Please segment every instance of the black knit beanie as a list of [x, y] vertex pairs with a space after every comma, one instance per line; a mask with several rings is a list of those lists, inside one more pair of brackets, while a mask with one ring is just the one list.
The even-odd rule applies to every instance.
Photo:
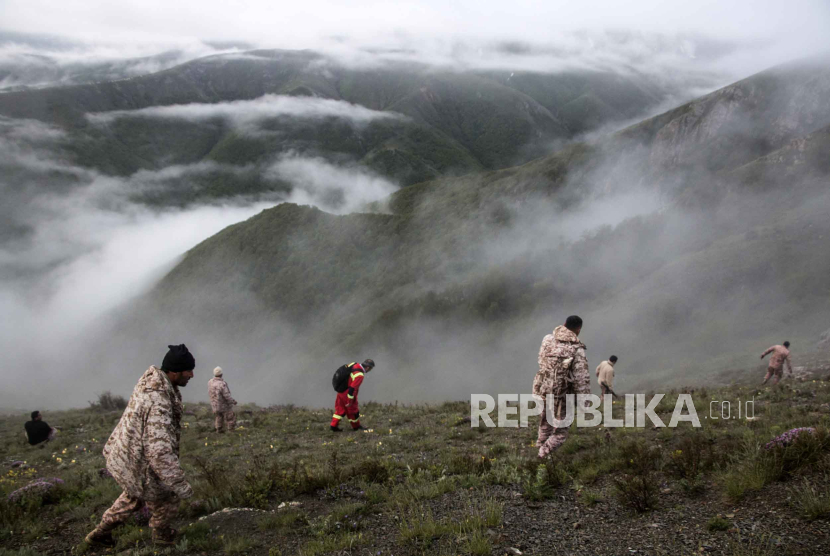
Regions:
[[190, 371], [195, 368], [195, 359], [184, 344], [178, 345], [169, 345], [169, 350], [163, 360], [161, 370], [168, 372], [179, 372]]

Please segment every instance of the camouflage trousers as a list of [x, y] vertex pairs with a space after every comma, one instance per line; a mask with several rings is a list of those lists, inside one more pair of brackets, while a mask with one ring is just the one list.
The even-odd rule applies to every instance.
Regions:
[[[568, 427], [560, 428], [556, 427], [548, 421], [548, 401], [545, 399], [540, 402], [542, 409], [539, 423], [537, 441], [536, 445], [539, 449], [538, 456], [542, 459], [562, 445], [568, 439]], [[557, 419], [562, 420], [566, 417], [566, 397], [554, 398], [553, 416]]]
[[226, 412], [219, 412], [215, 413], [215, 428], [216, 432], [223, 432], [223, 427], [229, 431], [234, 430], [236, 423], [236, 417], [234, 411], [228, 411]]
[[766, 384], [774, 375], [774, 379], [772, 385], [777, 384], [783, 376], [783, 366], [776, 368], [770, 366], [768, 369], [764, 379], [763, 384]]
[[160, 500], [146, 501], [132, 497], [124, 491], [110, 508], [105, 512], [96, 530], [101, 533], [110, 531], [120, 524], [125, 522], [146, 505], [150, 513], [150, 519], [149, 524], [152, 529], [171, 529], [171, 524], [177, 513], [179, 504], [179, 500], [177, 496], [171, 493], [169, 497]]

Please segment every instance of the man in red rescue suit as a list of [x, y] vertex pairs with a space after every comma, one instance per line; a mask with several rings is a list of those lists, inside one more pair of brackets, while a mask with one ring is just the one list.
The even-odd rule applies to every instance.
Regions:
[[369, 372], [374, 368], [375, 364], [372, 359], [366, 359], [362, 364], [356, 363], [352, 363], [348, 366], [350, 371], [347, 390], [337, 394], [335, 405], [335, 411], [331, 422], [330, 427], [333, 432], [343, 432], [338, 426], [343, 417], [347, 417], [353, 430], [361, 430], [365, 428], [361, 426], [359, 419], [358, 392], [363, 381], [365, 373]]

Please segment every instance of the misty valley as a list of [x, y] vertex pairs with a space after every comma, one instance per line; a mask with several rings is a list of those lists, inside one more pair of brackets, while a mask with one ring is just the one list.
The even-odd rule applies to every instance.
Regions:
[[[824, 52], [786, 52], [760, 69], [757, 44], [619, 31], [562, 33], [557, 42], [412, 40], [401, 30], [397, 48], [364, 47], [329, 34], [320, 49], [264, 48], [258, 40], [185, 41], [164, 51], [140, 40], [117, 56], [101, 45], [8, 30], [0, 32], [0, 344], [4, 388], [0, 392], [0, 556], [108, 554], [151, 555], [681, 554], [788, 555], [830, 553], [830, 57]], [[599, 425], [561, 424], [566, 393], [605, 418]], [[493, 423], [478, 422], [476, 399], [505, 399], [488, 412]], [[517, 426], [503, 424], [524, 413], [532, 392], [536, 409]]]

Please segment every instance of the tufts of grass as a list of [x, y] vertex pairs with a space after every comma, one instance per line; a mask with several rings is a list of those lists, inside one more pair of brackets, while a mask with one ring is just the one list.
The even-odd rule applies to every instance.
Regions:
[[581, 496], [580, 501], [587, 506], [592, 506], [602, 501], [603, 500], [602, 496], [600, 492], [592, 489], [585, 488], [581, 492]]
[[244, 536], [225, 536], [222, 543], [223, 551], [227, 555], [231, 556], [248, 552], [254, 545], [248, 537]]
[[592, 465], [587, 466], [582, 468], [577, 475], [577, 479], [584, 484], [593, 484], [597, 479], [599, 475], [599, 470], [596, 466]]
[[29, 547], [25, 547], [15, 550], [0, 548], [0, 556], [43, 556], [41, 553]]
[[383, 503], [387, 500], [387, 490], [382, 486], [375, 484], [364, 484], [362, 488], [367, 504], [371, 505], [375, 505]]
[[208, 524], [203, 522], [197, 522], [185, 528], [181, 531], [182, 539], [187, 541], [187, 545], [190, 550], [197, 552], [211, 552], [217, 550], [222, 546], [222, 542], [215, 535]]
[[304, 512], [289, 509], [284, 511], [272, 512], [259, 517], [257, 523], [258, 528], [263, 531], [288, 529], [297, 525], [307, 523], [307, 518]]
[[325, 554], [344, 551], [350, 551], [369, 541], [362, 533], [358, 533], [348, 532], [335, 535], [330, 535], [326, 536], [321, 539], [313, 540], [306, 543], [301, 547], [298, 553], [299, 556], [319, 556]]
[[468, 554], [475, 556], [489, 556], [492, 552], [492, 546], [488, 537], [482, 531], [478, 530], [471, 533], [467, 538], [465, 545], [465, 549]]
[[771, 536], [755, 537], [749, 537], [745, 538], [739, 534], [737, 539], [730, 539], [728, 546], [724, 553], [728, 556], [776, 556], [781, 553], [781, 548], [777, 546]]
[[827, 490], [821, 491], [817, 490], [815, 486], [805, 479], [803, 485], [790, 488], [791, 500], [791, 504], [797, 511], [800, 516], [808, 520], [813, 520], [825, 517], [830, 515], [830, 494]]
[[115, 550], [120, 551], [146, 544], [150, 540], [151, 534], [150, 528], [141, 526], [127, 524], [117, 529], [113, 535], [116, 540]]
[[729, 521], [719, 515], [710, 519], [707, 523], [706, 527], [708, 531], [725, 531], [729, 529], [731, 525]]
[[401, 541], [405, 543], [414, 543], [429, 547], [433, 541], [444, 535], [449, 534], [453, 529], [451, 525], [447, 523], [436, 521], [430, 509], [419, 506], [408, 511], [400, 511], [399, 533]]

